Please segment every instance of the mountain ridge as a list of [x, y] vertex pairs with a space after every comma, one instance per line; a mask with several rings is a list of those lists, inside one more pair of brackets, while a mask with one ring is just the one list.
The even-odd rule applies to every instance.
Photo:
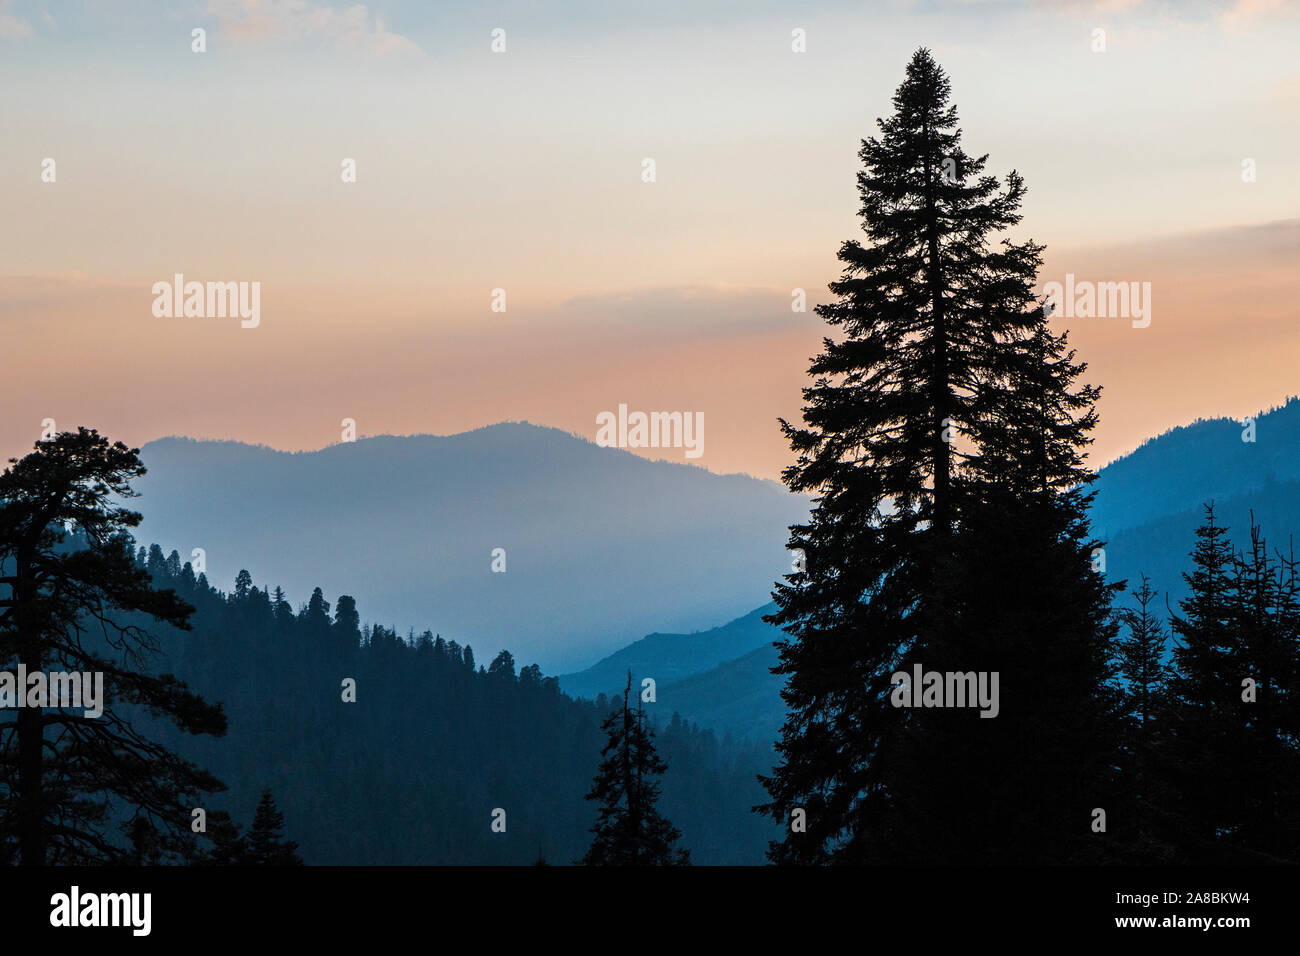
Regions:
[[665, 686], [747, 654], [779, 637], [782, 632], [761, 620], [762, 616], [776, 611], [776, 604], [770, 603], [715, 628], [683, 634], [652, 633], [622, 648], [580, 672], [559, 676], [561, 690], [573, 696], [593, 698], [598, 694], [614, 692], [622, 688], [627, 670], [631, 668], [635, 687], [643, 677], [654, 677], [657, 686]]
[[[655, 630], [667, 633], [706, 629], [745, 614], [769, 599], [770, 586], [788, 566], [787, 527], [807, 516], [808, 501], [772, 481], [742, 474], [718, 475], [694, 464], [648, 459], [555, 429], [528, 424], [502, 423], [451, 436], [374, 436], [306, 452], [288, 452], [231, 441], [170, 437], [145, 444], [141, 453], [149, 472], [136, 483], [144, 518], [139, 535], [189, 558], [202, 547], [210, 581], [226, 587], [244, 566], [259, 580], [284, 586], [293, 602], [304, 602], [315, 586], [335, 595], [352, 588], [381, 623], [405, 630], [427, 620], [440, 620], [446, 637], [477, 645], [511, 645], [524, 661], [541, 663], [552, 673], [571, 672]], [[501, 548], [504, 574], [491, 570]]]

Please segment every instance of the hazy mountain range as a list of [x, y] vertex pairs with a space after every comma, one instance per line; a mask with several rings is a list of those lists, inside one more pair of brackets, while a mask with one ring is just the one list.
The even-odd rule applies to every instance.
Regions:
[[1172, 608], [1187, 593], [1180, 576], [1188, 566], [1187, 555], [1195, 543], [1195, 529], [1204, 519], [1204, 502], [1213, 501], [1218, 522], [1227, 526], [1238, 549], [1248, 542], [1252, 512], [1271, 547], [1289, 551], [1289, 537], [1300, 529], [1300, 399], [1291, 398], [1286, 404], [1255, 417], [1252, 430], [1232, 419], [1201, 420], [1166, 432], [1100, 470], [1093, 510], [1094, 532], [1106, 541], [1107, 574], [1115, 579], [1127, 579], [1135, 588], [1140, 574], [1147, 574], [1157, 591], [1167, 592]]
[[[329, 594], [347, 581], [366, 608], [383, 608], [389, 623], [436, 621], [444, 634], [490, 654], [503, 647], [551, 672], [597, 662], [561, 677], [561, 688], [574, 697], [618, 692], [630, 669], [638, 687], [645, 676], [656, 679], [656, 711], [666, 719], [673, 711], [719, 733], [770, 741], [781, 724], [780, 680], [771, 674], [778, 631], [760, 619], [771, 611], [770, 584], [789, 567], [785, 527], [805, 515], [807, 504], [772, 482], [639, 458], [559, 431], [525, 424], [502, 424], [455, 436], [381, 437], [295, 455], [236, 443], [166, 439], [146, 445], [142, 539], [177, 548], [206, 547], [209, 578], [225, 588], [241, 566], [263, 585], [283, 584], [298, 603], [318, 584]], [[1107, 574], [1134, 583], [1143, 572], [1175, 608], [1203, 503], [1210, 499], [1240, 545], [1253, 512], [1272, 544], [1286, 550], [1291, 532], [1300, 528], [1300, 399], [1255, 419], [1253, 436], [1241, 422], [1216, 418], [1169, 430], [1099, 471], [1093, 529], [1106, 543]], [[490, 572], [493, 547], [507, 548], [507, 573]]]
[[[149, 473], [137, 483], [144, 520], [138, 538], [180, 551], [183, 560], [202, 547], [210, 583], [229, 590], [239, 569], [248, 568], [259, 587], [282, 585], [296, 607], [319, 585], [327, 596], [353, 592], [366, 614], [401, 631], [435, 625], [444, 636], [492, 654], [508, 646], [522, 664], [537, 662], [550, 674], [581, 667], [652, 630], [683, 631], [708, 628], [766, 603], [773, 581], [789, 567], [786, 527], [807, 515], [807, 501], [775, 482], [742, 475], [718, 475], [692, 465], [647, 459], [551, 428], [509, 422], [451, 436], [374, 437], [293, 454], [234, 442], [166, 438], [141, 449]], [[492, 572], [493, 550], [504, 549], [505, 573]]]
[[652, 633], [621, 649], [581, 672], [560, 676], [561, 688], [572, 696], [594, 697], [599, 693], [622, 687], [629, 669], [636, 674], [653, 676], [659, 685], [666, 685], [746, 654], [758, 646], [771, 643], [780, 632], [761, 620], [762, 616], [775, 610], [775, 604], [770, 602], [763, 607], [721, 626], [709, 630], [686, 634]]

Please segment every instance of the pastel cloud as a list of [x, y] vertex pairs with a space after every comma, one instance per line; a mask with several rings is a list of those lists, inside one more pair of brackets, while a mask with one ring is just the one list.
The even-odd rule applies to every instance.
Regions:
[[321, 43], [362, 53], [382, 56], [421, 55], [418, 46], [406, 37], [388, 30], [382, 17], [375, 15], [362, 3], [342, 8], [312, 4], [304, 0], [209, 0], [208, 12], [217, 16], [222, 34], [237, 42], [279, 41]]
[[1286, 11], [1284, 0], [1235, 0], [1226, 12], [1221, 15], [1220, 22], [1224, 30], [1230, 32], [1262, 19], [1266, 19]]
[[8, 12], [12, 5], [12, 0], [0, 0], [0, 40], [20, 40], [34, 35], [34, 31], [30, 22]]

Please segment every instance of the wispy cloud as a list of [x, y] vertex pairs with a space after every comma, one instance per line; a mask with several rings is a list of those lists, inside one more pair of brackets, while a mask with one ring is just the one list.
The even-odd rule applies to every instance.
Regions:
[[12, 0], [0, 0], [0, 40], [14, 40], [27, 38], [33, 35], [34, 31], [30, 22], [24, 19], [14, 16], [8, 12], [12, 5]]
[[1224, 31], [1237, 30], [1251, 24], [1295, 13], [1293, 0], [948, 0], [952, 6], [1001, 6], [1009, 8], [1029, 8], [1048, 13], [1081, 13], [1112, 14], [1142, 10], [1157, 12], [1172, 20], [1193, 21], [1217, 19]]
[[388, 30], [383, 19], [363, 4], [340, 7], [312, 4], [304, 0], [209, 0], [208, 11], [217, 16], [222, 35], [236, 42], [282, 41], [319, 43], [379, 56], [420, 56], [419, 46], [405, 36]]
[[1225, 32], [1236, 32], [1246, 29], [1260, 21], [1272, 19], [1280, 15], [1294, 14], [1294, 8], [1289, 8], [1285, 0], [1235, 0], [1219, 19], [1220, 25]]

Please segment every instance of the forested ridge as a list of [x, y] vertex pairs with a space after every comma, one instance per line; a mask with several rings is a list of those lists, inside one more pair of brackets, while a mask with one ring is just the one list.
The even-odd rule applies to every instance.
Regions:
[[[399, 635], [392, 628], [361, 624], [354, 599], [341, 595], [332, 611], [318, 589], [296, 612], [279, 589], [259, 587], [244, 573], [227, 595], [156, 545], [135, 556], [159, 588], [171, 588], [195, 609], [192, 632], [167, 635], [156, 671], [174, 670], [198, 694], [224, 705], [229, 725], [225, 738], [193, 737], [159, 721], [151, 732], [223, 781], [230, 788], [210, 801], [240, 821], [250, 820], [263, 785], [270, 787], [284, 816], [286, 831], [307, 864], [507, 864], [575, 862], [587, 849], [597, 809], [584, 800], [605, 740], [599, 726], [615, 702], [571, 700], [535, 665], [518, 667], [508, 650], [480, 662], [473, 649], [429, 631]], [[681, 832], [696, 863], [760, 863], [774, 826], [749, 811], [762, 795], [755, 776], [770, 765], [761, 748], [717, 739], [711, 730], [685, 725], [675, 714], [658, 714], [656, 744], [667, 764], [661, 807]], [[494, 809], [506, 810], [506, 833], [489, 830]], [[356, 680], [356, 702], [343, 702], [343, 680]]]

